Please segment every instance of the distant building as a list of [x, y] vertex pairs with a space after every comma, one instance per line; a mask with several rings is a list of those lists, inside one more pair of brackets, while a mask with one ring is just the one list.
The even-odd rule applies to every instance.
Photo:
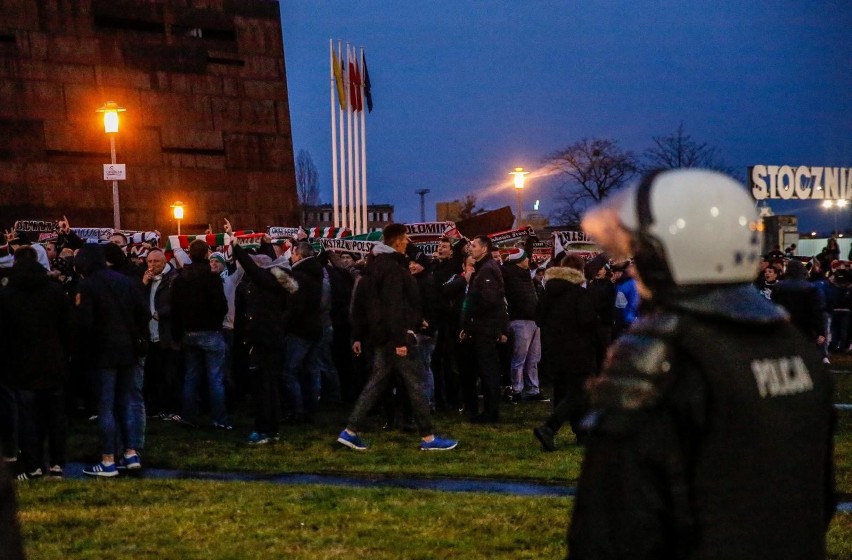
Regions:
[[119, 181], [121, 220], [123, 229], [157, 228], [165, 234], [175, 230], [169, 206], [178, 199], [187, 207], [182, 231], [200, 234], [209, 223], [218, 228], [226, 216], [238, 228], [255, 228], [270, 224], [294, 222], [298, 217], [293, 151], [279, 3], [271, 0], [75, 0], [3, 0], [0, 21], [0, 227], [10, 227], [14, 219], [57, 219], [66, 214], [74, 227], [108, 227], [113, 225], [111, 183], [103, 180], [103, 165], [110, 162], [110, 144], [97, 109], [110, 100], [125, 108], [116, 137], [117, 162], [126, 164], [126, 180]]
[[[308, 227], [333, 227], [333, 209], [331, 204], [323, 204], [314, 206], [302, 206], [302, 219], [301, 224]], [[367, 207], [368, 222], [367, 227], [368, 231], [380, 230], [387, 225], [394, 222], [394, 206], [389, 204], [369, 204]]]
[[436, 222], [448, 221], [455, 222], [460, 221], [461, 205], [461, 201], [455, 200], [457, 201], [445, 202], [440, 202], [436, 203]]

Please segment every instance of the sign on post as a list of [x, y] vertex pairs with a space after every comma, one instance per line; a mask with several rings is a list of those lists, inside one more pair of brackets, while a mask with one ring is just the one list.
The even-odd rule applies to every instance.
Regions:
[[104, 172], [104, 180], [114, 181], [126, 179], [126, 169], [125, 164], [104, 164], [103, 168]]

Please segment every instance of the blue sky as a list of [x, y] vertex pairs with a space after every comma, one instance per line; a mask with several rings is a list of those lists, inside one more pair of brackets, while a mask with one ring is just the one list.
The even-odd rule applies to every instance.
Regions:
[[[427, 219], [434, 218], [434, 203], [474, 193], [488, 209], [515, 203], [507, 172], [517, 165], [534, 170], [547, 155], [584, 137], [613, 138], [625, 149], [641, 152], [651, 145], [651, 137], [673, 133], [682, 121], [687, 135], [717, 147], [723, 162], [740, 170], [758, 164], [852, 167], [852, 3], [845, 1], [609, 1], [437, 2], [280, 0], [294, 148], [308, 150], [318, 166], [322, 201], [331, 202], [331, 154], [329, 100], [328, 40], [342, 38], [366, 49], [376, 108], [367, 117], [367, 151], [370, 202], [394, 203], [398, 221], [416, 221], [420, 215], [417, 189], [427, 188]], [[802, 229], [833, 228], [833, 216], [812, 202], [773, 203], [777, 213], [796, 213]], [[555, 180], [531, 181], [525, 194], [525, 210], [540, 198], [543, 212], [551, 212]], [[839, 220], [841, 227], [851, 219], [849, 206]]]

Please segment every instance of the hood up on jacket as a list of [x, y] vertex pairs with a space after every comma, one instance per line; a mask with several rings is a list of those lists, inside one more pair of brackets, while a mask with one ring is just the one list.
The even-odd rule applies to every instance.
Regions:
[[563, 280], [576, 285], [582, 285], [586, 280], [585, 276], [583, 272], [572, 268], [564, 267], [552, 267], [545, 270], [544, 282], [546, 286], [548, 281], [556, 279]]

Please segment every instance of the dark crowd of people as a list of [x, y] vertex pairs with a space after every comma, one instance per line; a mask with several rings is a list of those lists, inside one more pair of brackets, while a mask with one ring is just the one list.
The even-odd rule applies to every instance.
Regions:
[[[714, 474], [734, 476], [738, 464], [723, 449], [748, 422], [746, 410], [730, 409], [718, 433], [714, 424], [723, 408], [744, 399], [770, 420], [784, 426], [823, 405], [828, 383], [813, 360], [829, 363], [830, 352], [848, 351], [852, 274], [833, 241], [808, 263], [776, 250], [762, 257], [757, 280], [754, 235], [742, 236], [732, 265], [684, 259], [683, 274], [677, 266], [678, 241], [648, 243], [652, 222], [618, 226], [636, 237], [627, 250], [596, 224], [612, 218], [592, 213], [589, 230], [616, 259], [560, 254], [544, 266], [531, 262], [531, 243], [500, 253], [486, 235], [467, 240], [441, 238], [435, 255], [426, 255], [411, 243], [403, 224], [390, 224], [369, 256], [327, 252], [297, 239], [288, 253], [265, 237], [257, 247], [247, 247], [234, 235], [230, 247], [211, 248], [201, 239], [171, 254], [150, 246], [144, 262], [134, 262], [126, 253], [127, 240], [117, 233], [106, 245], [83, 243], [63, 219], [55, 243], [29, 244], [10, 233], [14, 264], [0, 272], [0, 339], [6, 359], [0, 379], [0, 442], [5, 463], [14, 466], [18, 480], [62, 476], [66, 453], [67, 413], [85, 409], [98, 424], [100, 460], [84, 469], [86, 475], [106, 477], [141, 468], [147, 422], [155, 419], [230, 432], [234, 403], [247, 401], [255, 423], [244, 444], [258, 447], [281, 439], [281, 427], [310, 424], [321, 407], [346, 407], [352, 411], [336, 442], [359, 452], [369, 447], [361, 435], [367, 416], [379, 409], [385, 428], [418, 432], [422, 451], [451, 451], [460, 442], [435, 434], [434, 411], [456, 411], [475, 424], [499, 423], [503, 407], [550, 400], [541, 385], [552, 386], [552, 413], [532, 431], [545, 451], [556, 450], [555, 437], [566, 422], [587, 450], [570, 536], [572, 558], [684, 558], [701, 536], [707, 551], [724, 550], [721, 538], [739, 539], [730, 523], [715, 518], [718, 496], [731, 497], [736, 485], [720, 485]], [[763, 501], [758, 512], [765, 525], [787, 526], [774, 510], [783, 510], [758, 471], [745, 477]], [[826, 426], [819, 415], [806, 421], [794, 439], [813, 455], [824, 452]], [[790, 449], [753, 425], [747, 443], [770, 437], [762, 458], [748, 452], [749, 460], [764, 467]], [[795, 504], [812, 506], [807, 497], [776, 476], [778, 486]], [[787, 460], [808, 477], [817, 467]], [[737, 546], [751, 552], [754, 539], [743, 538]], [[638, 190], [655, 188], [653, 175]], [[703, 445], [721, 458], [707, 459]], [[775, 530], [758, 531], [764, 537], [777, 537]]]

